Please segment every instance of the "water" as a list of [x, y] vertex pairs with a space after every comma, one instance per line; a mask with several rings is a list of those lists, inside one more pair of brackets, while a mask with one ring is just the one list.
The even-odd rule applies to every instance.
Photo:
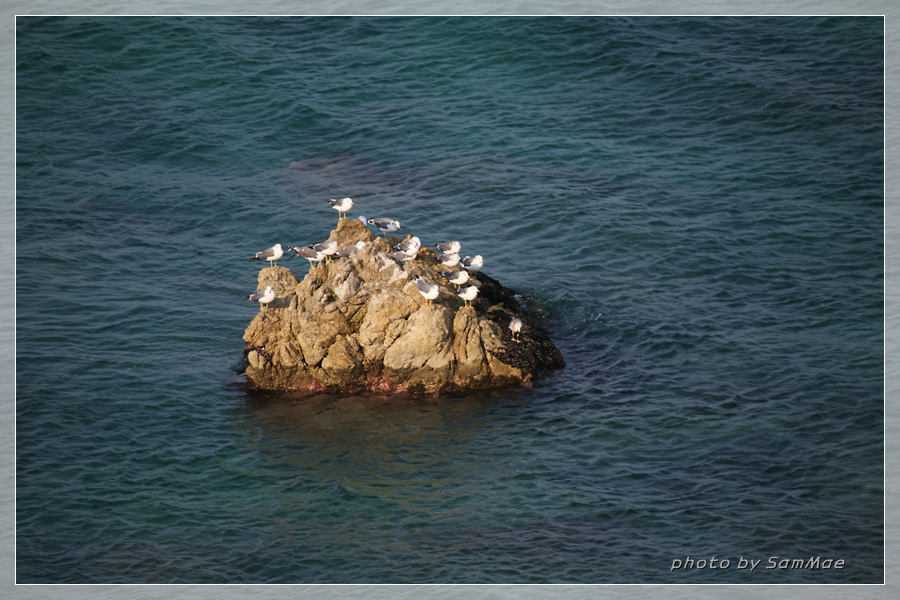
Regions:
[[[859, 18], [20, 18], [17, 23], [17, 581], [35, 583], [879, 583], [883, 568], [883, 156], [882, 19]], [[454, 238], [486, 258], [485, 272], [535, 299], [568, 367], [521, 392], [419, 399], [253, 396], [240, 386], [242, 332], [258, 309], [242, 299], [256, 288], [257, 266], [245, 257], [270, 245], [321, 242], [338, 220], [324, 200], [349, 195], [358, 203], [349, 216], [394, 217], [429, 244]], [[772, 557], [844, 559], [844, 569], [764, 569]], [[687, 557], [731, 561], [728, 569], [671, 569]], [[739, 568], [740, 558], [763, 561], [755, 571]]]

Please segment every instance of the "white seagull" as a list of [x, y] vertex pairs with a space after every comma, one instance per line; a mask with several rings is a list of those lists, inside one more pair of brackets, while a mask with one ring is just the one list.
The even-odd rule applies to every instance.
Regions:
[[413, 256], [418, 253], [421, 247], [421, 242], [419, 238], [414, 236], [409, 239], [395, 246], [394, 250], [400, 251]]
[[438, 262], [443, 266], [449, 268], [455, 267], [459, 263], [460, 259], [459, 255], [456, 253], [445, 253], [437, 257]]
[[476, 273], [482, 269], [484, 263], [481, 255], [476, 255], [475, 257], [471, 257], [467, 256], [461, 260], [461, 262], [464, 268], [471, 273]]
[[358, 250], [363, 248], [365, 245], [365, 241], [358, 241], [355, 245], [351, 245], [344, 248], [337, 252], [335, 256], [342, 257], [349, 257]]
[[336, 240], [331, 240], [312, 246], [313, 249], [317, 251], [322, 253], [325, 257], [326, 262], [329, 261], [331, 256], [338, 252], [338, 244]]
[[461, 248], [461, 244], [457, 241], [450, 241], [452, 242], [441, 243], [434, 245], [438, 250], [445, 254], [458, 254]]
[[478, 288], [473, 285], [465, 288], [458, 292], [459, 297], [465, 301], [465, 306], [470, 306], [470, 303], [476, 298], [478, 293]]
[[386, 235], [388, 233], [392, 233], [402, 228], [399, 221], [387, 218], [374, 218], [368, 220], [368, 224], [373, 225]]
[[275, 244], [274, 246], [263, 251], [257, 252], [254, 256], [250, 256], [249, 259], [264, 260], [270, 261], [270, 266], [276, 263], [276, 261], [282, 257], [284, 253], [280, 244]]
[[263, 311], [265, 310], [268, 304], [273, 301], [276, 297], [273, 285], [269, 285], [264, 289], [259, 289], [253, 294], [246, 298], [246, 300], [259, 302]]
[[512, 332], [513, 339], [518, 341], [518, 335], [522, 328], [523, 324], [522, 320], [518, 318], [513, 318], [509, 324], [509, 328]]
[[339, 221], [346, 217], [345, 213], [351, 209], [354, 204], [351, 198], [347, 197], [339, 200], [333, 199], [328, 201], [332, 208], [333, 208], [339, 212]]
[[426, 302], [426, 307], [432, 306], [432, 301], [438, 297], [439, 293], [439, 287], [422, 279], [418, 278], [415, 281], [418, 290], [425, 300]]
[[309, 260], [311, 267], [314, 262], [316, 263], [320, 262], [325, 258], [325, 254], [316, 250], [309, 246], [299, 247], [290, 246], [289, 250], [295, 253], [287, 260], [289, 260], [295, 256], [301, 256]]
[[469, 275], [466, 271], [462, 271], [442, 272], [441, 275], [446, 279], [455, 285], [460, 286], [468, 281]]

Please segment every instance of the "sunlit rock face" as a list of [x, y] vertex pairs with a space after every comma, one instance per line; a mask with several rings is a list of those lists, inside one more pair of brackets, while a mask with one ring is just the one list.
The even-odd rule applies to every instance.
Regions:
[[[244, 333], [247, 386], [257, 389], [320, 392], [445, 392], [525, 386], [543, 372], [564, 367], [563, 357], [537, 322], [527, 314], [517, 294], [483, 273], [474, 274], [464, 286], [475, 285], [479, 294], [467, 307], [456, 287], [440, 274], [448, 269], [438, 262], [436, 252], [423, 247], [414, 260], [400, 261], [393, 257], [393, 246], [404, 240], [376, 237], [360, 220], [343, 219], [329, 237], [342, 249], [361, 242], [365, 243], [350, 255], [312, 264], [302, 281], [284, 265], [261, 269], [258, 287], [274, 286], [277, 298], [257, 314]], [[437, 297], [427, 301], [416, 284], [416, 278], [437, 286]], [[515, 336], [508, 326], [515, 317], [525, 324]], [[299, 256], [292, 260], [306, 268], [305, 259]]]

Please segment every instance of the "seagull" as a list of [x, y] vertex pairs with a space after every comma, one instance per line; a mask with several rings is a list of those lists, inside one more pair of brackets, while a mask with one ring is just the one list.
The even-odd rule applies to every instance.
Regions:
[[460, 271], [442, 272], [441, 275], [446, 279], [458, 287], [468, 281], [469, 275], [466, 271]]
[[430, 283], [420, 278], [416, 278], [415, 282], [419, 292], [425, 299], [427, 308], [433, 305], [432, 301], [439, 296], [439, 286]]
[[418, 252], [421, 247], [421, 242], [419, 238], [414, 236], [409, 239], [395, 246], [394, 250], [400, 251], [413, 256]]
[[351, 198], [347, 197], [339, 200], [333, 199], [329, 200], [330, 206], [339, 212], [339, 221], [345, 217], [345, 213], [350, 210], [354, 203]]
[[410, 255], [401, 251], [397, 251], [390, 254], [392, 258], [400, 262], [405, 262], [416, 259], [416, 254]]
[[478, 293], [478, 288], [473, 285], [465, 288], [458, 292], [458, 296], [465, 301], [465, 306], [470, 306], [471, 301], [475, 299]]
[[368, 220], [368, 224], [373, 225], [386, 235], [388, 233], [392, 233], [402, 228], [399, 221], [387, 218], [374, 218]]
[[519, 333], [522, 328], [523, 324], [522, 320], [518, 318], [513, 318], [509, 324], [509, 328], [512, 332], [513, 339], [518, 341], [518, 337]]
[[262, 310], [265, 310], [268, 304], [273, 301], [276, 297], [273, 285], [269, 285], [264, 289], [259, 289], [253, 294], [246, 298], [246, 300], [253, 301], [257, 301], [260, 303]]
[[336, 240], [331, 240], [312, 246], [313, 250], [315, 250], [322, 253], [325, 257], [326, 262], [328, 262], [333, 254], [337, 253], [338, 249], [338, 244]]
[[309, 246], [299, 247], [294, 247], [292, 246], [288, 249], [294, 253], [288, 260], [293, 257], [299, 255], [309, 260], [311, 267], [314, 262], [319, 263], [326, 257], [323, 253], [316, 250]]
[[365, 245], [365, 241], [358, 241], [355, 245], [351, 245], [344, 248], [337, 252], [336, 255], [339, 257], [349, 257], [358, 250], [363, 248]]
[[456, 241], [450, 241], [452, 242], [442, 243], [436, 244], [435, 247], [440, 251], [445, 254], [458, 254], [461, 248], [460, 242]]
[[257, 253], [253, 256], [248, 257], [251, 259], [264, 260], [270, 261], [270, 267], [275, 263], [277, 267], [276, 261], [282, 257], [284, 253], [280, 244], [275, 244], [274, 246], [266, 250]]
[[476, 255], [475, 257], [471, 257], [467, 256], [461, 260], [461, 262], [464, 268], [471, 273], [476, 273], [482, 269], [484, 263], [481, 255]]
[[450, 268], [455, 267], [459, 262], [460, 258], [457, 253], [448, 253], [440, 255], [437, 259], [440, 264], [445, 267]]

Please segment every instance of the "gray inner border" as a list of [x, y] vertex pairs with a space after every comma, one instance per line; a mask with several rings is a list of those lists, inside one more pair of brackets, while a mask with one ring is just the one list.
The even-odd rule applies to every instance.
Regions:
[[541, 598], [663, 598], [667, 599], [746, 598], [818, 599], [823, 598], [894, 598], [900, 591], [898, 548], [898, 438], [897, 399], [900, 395], [900, 363], [896, 333], [900, 324], [900, 290], [898, 172], [898, 58], [898, 26], [900, 3], [883, 0], [781, 0], [728, 0], [660, 1], [619, 0], [603, 1], [501, 0], [497, 2], [430, 0], [327, 0], [252, 2], [201, 0], [134, 0], [128, 3], [109, 0], [5, 0], [0, 8], [0, 69], [0, 138], [4, 152], [0, 153], [0, 256], [15, 256], [15, 15], [400, 15], [778, 15], [885, 15], [885, 203], [884, 207], [885, 327], [885, 585], [872, 585], [364, 585], [15, 585], [15, 260], [5, 260], [0, 267], [0, 491], [0, 595], [4, 598], [51, 598], [98, 599], [126, 597], [164, 599], [185, 597], [229, 600], [233, 598], [394, 599], [488, 598], [526, 600]]

